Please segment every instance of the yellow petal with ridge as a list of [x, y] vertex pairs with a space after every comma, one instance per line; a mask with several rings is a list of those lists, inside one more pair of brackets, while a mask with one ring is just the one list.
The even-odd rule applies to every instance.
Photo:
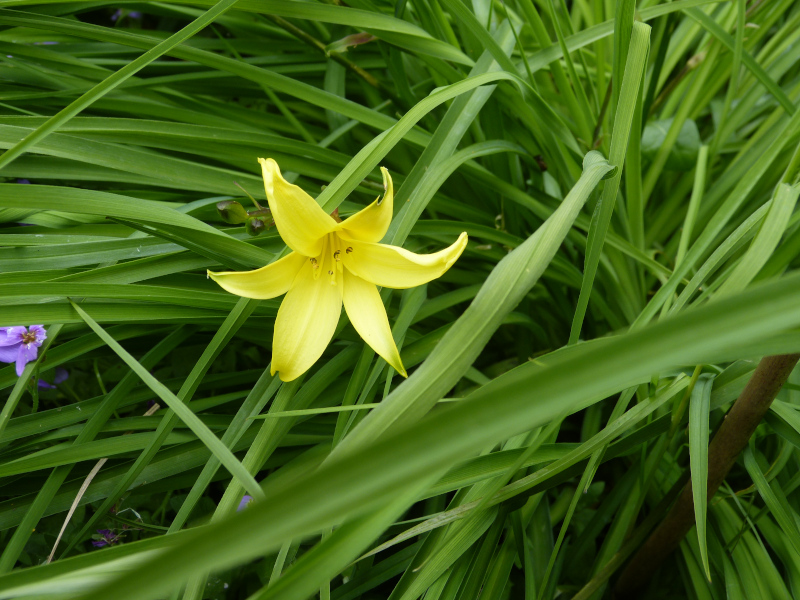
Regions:
[[270, 299], [282, 295], [288, 291], [304, 262], [309, 262], [309, 259], [293, 251], [288, 255], [271, 264], [256, 270], [241, 272], [215, 272], [207, 271], [208, 275], [224, 289], [239, 296], [256, 299]]
[[342, 244], [346, 249], [342, 254], [344, 266], [354, 274], [369, 282], [379, 286], [400, 289], [418, 286], [439, 277], [448, 270], [459, 257], [467, 244], [468, 236], [464, 231], [455, 243], [443, 250], [432, 254], [416, 254], [399, 247], [365, 242], [342, 238]]
[[339, 230], [347, 236], [361, 241], [377, 243], [385, 236], [393, 216], [393, 185], [391, 177], [387, 169], [381, 166], [385, 192], [383, 198], [378, 198], [368, 206], [339, 224]]
[[299, 187], [286, 181], [281, 174], [278, 164], [272, 159], [259, 158], [270, 210], [281, 238], [290, 248], [307, 257], [317, 256], [321, 251], [323, 237], [336, 229], [337, 223], [331, 216], [326, 214], [316, 201]]
[[326, 270], [318, 278], [314, 280], [312, 264], [307, 260], [300, 270], [280, 307], [275, 324], [271, 368], [272, 374], [278, 372], [281, 380], [287, 382], [295, 379], [306, 371], [320, 358], [333, 336], [340, 316], [342, 304], [342, 275], [338, 274], [333, 285], [327, 274], [327, 269], [331, 269], [332, 259], [324, 261], [320, 267]]
[[343, 303], [348, 316], [356, 331], [373, 350], [404, 377], [407, 375], [394, 340], [383, 303], [375, 285], [364, 280], [345, 269], [344, 274]]

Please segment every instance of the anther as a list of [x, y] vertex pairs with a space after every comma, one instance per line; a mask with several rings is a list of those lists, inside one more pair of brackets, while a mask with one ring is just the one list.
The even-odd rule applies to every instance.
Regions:
[[329, 275], [333, 275], [334, 274], [333, 270], [329, 270], [328, 273]]
[[318, 261], [314, 258], [310, 258], [310, 261], [314, 269], [318, 269], [319, 268]]
[[347, 247], [346, 249], [346, 253], [349, 254], [354, 251], [352, 247]]
[[334, 258], [336, 262], [340, 261], [340, 250], [336, 250], [333, 255]]

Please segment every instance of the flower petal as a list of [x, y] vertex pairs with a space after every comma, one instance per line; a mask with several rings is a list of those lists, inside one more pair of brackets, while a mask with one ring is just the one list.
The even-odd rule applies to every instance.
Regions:
[[309, 262], [307, 258], [296, 252], [293, 252], [277, 261], [259, 269], [243, 272], [207, 272], [209, 276], [224, 289], [236, 295], [256, 299], [271, 299], [287, 292], [304, 262]]
[[16, 362], [16, 372], [17, 376], [21, 376], [27, 363], [36, 359], [38, 354], [38, 347], [32, 344], [30, 345], [23, 344], [19, 346]]
[[34, 343], [37, 347], [41, 345], [43, 341], [47, 339], [46, 331], [43, 325], [32, 325], [28, 328], [30, 333], [34, 333], [36, 338]]
[[55, 374], [54, 378], [53, 383], [58, 384], [62, 383], [69, 378], [69, 374], [67, 370], [58, 366], [55, 370]]
[[253, 501], [252, 497], [248, 495], [244, 495], [241, 500], [237, 508], [237, 512], [239, 512], [243, 510]]
[[375, 285], [397, 289], [409, 288], [421, 285], [439, 277], [448, 270], [459, 257], [465, 248], [468, 237], [464, 231], [453, 245], [441, 251], [426, 255], [416, 254], [399, 247], [348, 240], [343, 238], [342, 243], [346, 248], [343, 257], [344, 266], [353, 273]]
[[282, 302], [276, 319], [273, 342], [272, 373], [279, 372], [280, 379], [285, 382], [292, 381], [309, 369], [320, 357], [331, 340], [340, 317], [342, 302], [342, 277], [338, 273], [334, 285], [326, 274], [332, 260], [327, 260], [322, 266], [324, 270], [316, 280], [313, 275], [313, 268], [309, 260], [302, 266], [291, 288]]
[[22, 342], [22, 336], [28, 332], [25, 326], [13, 326], [5, 328], [5, 335], [0, 337], [0, 346], [8, 346], [20, 343]]
[[289, 183], [284, 179], [276, 162], [272, 159], [258, 158], [261, 164], [266, 193], [271, 213], [281, 237], [288, 246], [297, 252], [308, 257], [316, 257], [321, 251], [323, 237], [336, 229], [337, 222], [322, 210], [315, 200], [299, 187]]
[[389, 364], [403, 376], [408, 377], [394, 340], [383, 303], [375, 285], [351, 273], [345, 268], [344, 273], [343, 303], [348, 316], [355, 329], [368, 345]]
[[339, 225], [340, 230], [347, 236], [361, 241], [377, 243], [385, 236], [393, 216], [393, 185], [391, 177], [387, 169], [381, 167], [385, 191], [383, 199], [378, 198], [371, 204], [346, 220]]
[[0, 362], [12, 363], [16, 361], [18, 356], [19, 347], [22, 343], [16, 343], [18, 344], [7, 346], [0, 346]]

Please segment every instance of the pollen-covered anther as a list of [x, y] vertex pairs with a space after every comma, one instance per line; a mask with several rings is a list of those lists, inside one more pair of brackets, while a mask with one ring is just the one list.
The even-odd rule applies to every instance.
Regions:
[[33, 343], [37, 341], [37, 337], [35, 332], [27, 332], [22, 334], [21, 339], [22, 343], [27, 345]]
[[346, 254], [349, 254], [353, 252], [353, 248], [351, 247], [347, 247], [346, 250]]
[[313, 269], [317, 269], [320, 267], [316, 258], [310, 258], [310, 261], [312, 265]]
[[340, 260], [340, 250], [336, 250], [333, 254], [333, 257], [335, 261], [339, 262]]

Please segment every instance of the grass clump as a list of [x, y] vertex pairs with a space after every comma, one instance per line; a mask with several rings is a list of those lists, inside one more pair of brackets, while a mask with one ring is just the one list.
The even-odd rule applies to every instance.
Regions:
[[[16, 0], [0, 4], [0, 327], [43, 325], [47, 338], [0, 340], [0, 510], [0, 597], [244, 599], [291, 598], [492, 599], [609, 598], [629, 558], [640, 552], [691, 474], [710, 479], [707, 444], [764, 357], [799, 352], [800, 296], [798, 213], [800, 6], [790, 0], [772, 2], [484, 0], [191, 2], [80, 3]], [[469, 234], [463, 254], [442, 276], [422, 286], [380, 292], [408, 380], [385, 364], [343, 316], [327, 349], [311, 369], [288, 383], [269, 372], [279, 299], [252, 300], [227, 293], [206, 277], [206, 271], [244, 271], [268, 265], [289, 252], [268, 211], [257, 157], [270, 158], [327, 213], [349, 218], [384, 193], [383, 166], [394, 179], [394, 215], [382, 242], [427, 255]], [[793, 372], [713, 499], [700, 489], [693, 496], [701, 521], [646, 581], [645, 598], [791, 597], [798, 594], [799, 376]]]

